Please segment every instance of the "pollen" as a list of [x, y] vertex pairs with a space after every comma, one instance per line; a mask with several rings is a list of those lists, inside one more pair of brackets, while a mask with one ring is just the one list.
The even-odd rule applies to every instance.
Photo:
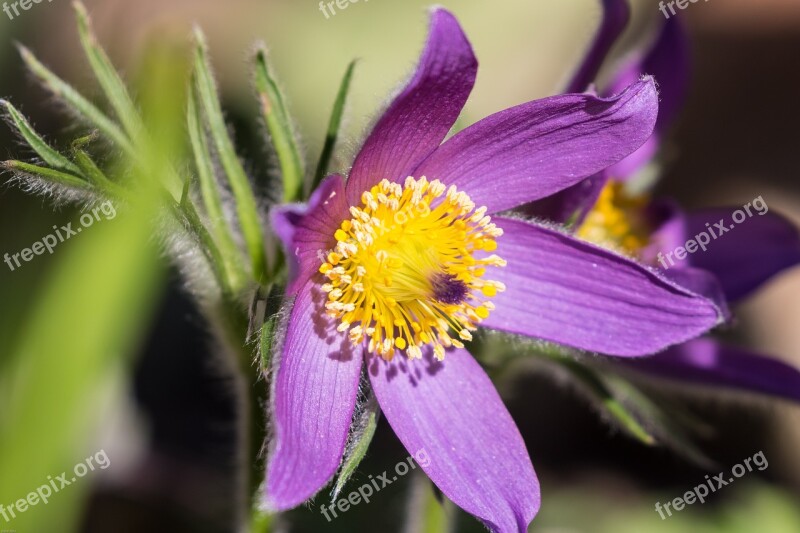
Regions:
[[646, 195], [635, 196], [625, 191], [624, 184], [617, 182], [609, 181], [602, 190], [596, 203], [588, 214], [576, 233], [579, 238], [594, 243], [622, 254], [638, 258], [642, 249], [648, 244], [650, 232], [644, 214], [644, 209], [649, 202]]
[[504, 267], [506, 262], [493, 253], [503, 232], [487, 216], [485, 207], [477, 208], [468, 195], [453, 186], [447, 187], [438, 180], [408, 177], [403, 185], [384, 180], [361, 195], [361, 206], [350, 208], [350, 219], [344, 220], [334, 234], [336, 246], [327, 252], [319, 270], [328, 280], [321, 288], [327, 295], [326, 314], [338, 322], [338, 331], [347, 333], [352, 344], [366, 346], [368, 351], [390, 360], [398, 350], [411, 359], [422, 358], [422, 348], [431, 345], [436, 359], [443, 360], [446, 348], [464, 346], [463, 341], [469, 341], [480, 322], [486, 319], [494, 306], [488, 299], [505, 290], [503, 283], [484, 279], [488, 267]]

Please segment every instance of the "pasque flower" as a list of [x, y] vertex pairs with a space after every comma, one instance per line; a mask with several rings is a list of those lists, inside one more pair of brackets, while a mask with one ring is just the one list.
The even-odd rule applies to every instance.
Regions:
[[[536, 214], [561, 223], [571, 222], [577, 236], [621, 252], [655, 268], [665, 266], [657, 258], [672, 251], [706, 229], [708, 223], [730, 219], [738, 207], [707, 209], [687, 213], [672, 201], [651, 198], [647, 193], [631, 193], [631, 184], [644, 174], [642, 170], [654, 163], [661, 150], [663, 139], [684, 101], [689, 79], [688, 42], [678, 18], [661, 22], [649, 47], [634, 51], [616, 72], [602, 92], [611, 95], [646, 74], [654, 77], [660, 89], [660, 111], [654, 133], [641, 148], [615, 165], [535, 206]], [[763, 212], [737, 227], [734, 232], [714, 241], [707, 249], [677, 261], [663, 272], [677, 283], [714, 298], [722, 309], [745, 298], [777, 274], [800, 263], [800, 235], [793, 225], [774, 212]], [[625, 362], [632, 368], [657, 377], [704, 385], [713, 385], [770, 395], [800, 402], [800, 371], [771, 357], [724, 345], [709, 338], [697, 338], [652, 356]], [[604, 0], [604, 19], [598, 38], [575, 77], [581, 85], [599, 69], [603, 56], [625, 25], [627, 8], [625, 0]]]
[[539, 486], [523, 440], [487, 375], [465, 348], [478, 326], [548, 340], [582, 349], [625, 357], [652, 353], [700, 335], [722, 321], [722, 310], [712, 301], [631, 260], [556, 230], [498, 213], [558, 192], [614, 164], [638, 149], [651, 134], [657, 117], [657, 94], [652, 79], [639, 79], [611, 99], [575, 93], [534, 101], [493, 114], [443, 142], [472, 90], [478, 67], [471, 46], [452, 14], [435, 8], [426, 45], [414, 75], [376, 123], [352, 165], [347, 182], [339, 175], [328, 176], [306, 205], [284, 206], [272, 212], [273, 225], [294, 265], [287, 291], [293, 302], [279, 347], [273, 384], [273, 432], [265, 490], [266, 505], [273, 510], [289, 509], [309, 499], [330, 481], [341, 461], [350, 429], [364, 366], [370, 385], [389, 424], [411, 454], [424, 448], [431, 461], [423, 470], [451, 500], [496, 531], [524, 531], [539, 508]]

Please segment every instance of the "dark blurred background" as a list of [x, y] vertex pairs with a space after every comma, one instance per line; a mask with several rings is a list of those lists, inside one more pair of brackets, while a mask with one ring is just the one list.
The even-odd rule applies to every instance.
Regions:
[[[703, 449], [725, 469], [763, 450], [771, 466], [712, 498], [663, 523], [652, 506], [680, 495], [703, 480], [705, 473], [667, 450], [645, 447], [611, 429], [577, 393], [528, 364], [518, 364], [499, 385], [527, 443], [542, 484], [544, 508], [530, 530], [544, 532], [589, 531], [796, 531], [800, 467], [800, 408], [763, 400], [742, 401], [670, 391], [670, 398], [718, 428], [702, 440]], [[100, 40], [133, 86], [145, 75], [141, 59], [152, 39], [188, 44], [193, 22], [205, 28], [229, 118], [236, 127], [241, 153], [255, 173], [266, 167], [246, 60], [254, 42], [263, 38], [295, 112], [310, 161], [317, 155], [339, 79], [350, 59], [360, 57], [338, 161], [344, 167], [376, 109], [412, 68], [426, 32], [425, 2], [379, 0], [357, 3], [327, 20], [314, 1], [236, 0], [222, 3], [204, 0], [87, 1]], [[173, 271], [128, 383], [121, 383], [100, 439], [116, 465], [96, 478], [89, 506], [83, 513], [84, 532], [226, 532], [232, 515], [233, 415], [232, 383], [220, 375], [210, 332]], [[671, 157], [660, 190], [690, 207], [743, 204], [762, 194], [768, 206], [800, 223], [800, 68], [800, 4], [796, 0], [720, 1], [694, 3], [678, 14], [688, 25], [694, 50], [690, 99], [670, 140]], [[482, 64], [477, 85], [466, 110], [467, 124], [508, 106], [557, 93], [587, 46], [600, 12], [593, 0], [490, 3], [464, 0], [442, 2], [460, 18]], [[79, 46], [70, 6], [66, 0], [37, 4], [12, 21], [0, 13], [0, 97], [11, 99], [48, 138], [65, 143], [76, 128], [52, 100], [25, 72], [13, 44], [23, 42], [57, 73], [89, 94], [97, 94]], [[800, 365], [800, 270], [780, 276], [739, 309], [738, 342]], [[401, 531], [409, 493], [425, 484], [408, 476], [366, 505], [360, 505], [328, 525], [315, 505], [280, 518], [276, 531]], [[19, 251], [58, 226], [77, 219], [77, 213], [5, 184], [0, 189], [0, 253]], [[0, 359], [12, 344], [54, 261], [45, 255], [14, 272], [0, 266]], [[367, 476], [390, 468], [407, 455], [384, 422], [352, 485], [357, 488]], [[30, 155], [11, 137], [9, 127], [0, 127], [0, 159]], [[637, 21], [661, 17], [656, 1], [636, 3]], [[458, 531], [481, 530], [470, 518], [460, 517]]]

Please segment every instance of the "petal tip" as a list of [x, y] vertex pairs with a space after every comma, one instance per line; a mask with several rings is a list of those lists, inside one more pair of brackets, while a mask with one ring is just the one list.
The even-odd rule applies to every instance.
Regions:
[[429, 15], [432, 19], [440, 16], [449, 18], [453, 21], [458, 22], [454, 14], [442, 4], [434, 4], [428, 8]]
[[638, 81], [633, 83], [624, 90], [620, 95], [621, 96], [631, 92], [632, 94], [643, 98], [652, 100], [653, 103], [657, 105], [658, 101], [658, 86], [655, 78], [651, 75], [644, 74]]

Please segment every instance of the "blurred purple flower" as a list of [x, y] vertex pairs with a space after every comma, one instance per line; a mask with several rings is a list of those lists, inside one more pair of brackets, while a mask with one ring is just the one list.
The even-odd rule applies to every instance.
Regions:
[[626, 28], [630, 19], [630, 7], [627, 0], [601, 0], [602, 10], [600, 24], [583, 61], [568, 84], [565, 93], [576, 93], [586, 91], [594, 82], [612, 47]]
[[622, 160], [641, 146], [652, 133], [657, 113], [657, 96], [652, 79], [638, 81], [611, 99], [575, 93], [530, 102], [492, 115], [443, 142], [472, 90], [478, 63], [456, 19], [444, 9], [433, 10], [429, 37], [415, 74], [377, 122], [355, 160], [347, 182], [335, 174], [324, 181], [306, 206], [283, 206], [273, 212], [273, 225], [294, 264], [287, 295], [295, 298], [276, 363], [272, 404], [274, 431], [268, 462], [265, 502], [273, 510], [291, 509], [312, 497], [330, 481], [342, 459], [358, 395], [363, 362], [380, 407], [398, 437], [412, 454], [424, 449], [431, 462], [422, 468], [443, 493], [494, 531], [525, 531], [540, 506], [539, 486], [522, 438], [489, 378], [463, 346], [478, 326], [554, 341], [582, 349], [623, 356], [648, 354], [695, 337], [720, 323], [723, 315], [713, 302], [628, 259], [555, 230], [496, 213], [551, 195]]
[[[684, 103], [689, 80], [689, 47], [685, 33], [677, 18], [660, 23], [651, 47], [634, 51], [624, 62], [602, 94], [613, 95], [645, 75], [653, 76], [659, 86], [660, 110], [654, 133], [641, 148], [610, 168], [535, 205], [532, 212], [560, 223], [570, 222], [578, 234], [595, 242], [606, 240], [606, 244], [657, 268], [658, 253], [666, 255], [707, 229], [707, 224], [730, 219], [738, 207], [710, 209], [687, 213], [670, 201], [649, 199], [646, 195], [632, 197], [624, 191], [624, 185], [634, 179], [658, 154], [665, 135]], [[684, 287], [715, 299], [722, 309], [746, 297], [777, 274], [800, 263], [800, 235], [795, 227], [779, 215], [769, 212], [747, 220], [731, 234], [715, 241], [704, 251], [688, 255], [663, 273]], [[695, 339], [647, 358], [627, 361], [626, 365], [654, 376], [707, 385], [714, 385], [770, 395], [800, 402], [800, 370], [775, 359], [724, 345], [709, 339]], [[600, 69], [597, 57], [609, 48], [615, 36], [607, 34], [602, 42], [596, 42], [578, 72], [596, 72]], [[619, 1], [604, 2], [606, 20], [619, 19]]]

